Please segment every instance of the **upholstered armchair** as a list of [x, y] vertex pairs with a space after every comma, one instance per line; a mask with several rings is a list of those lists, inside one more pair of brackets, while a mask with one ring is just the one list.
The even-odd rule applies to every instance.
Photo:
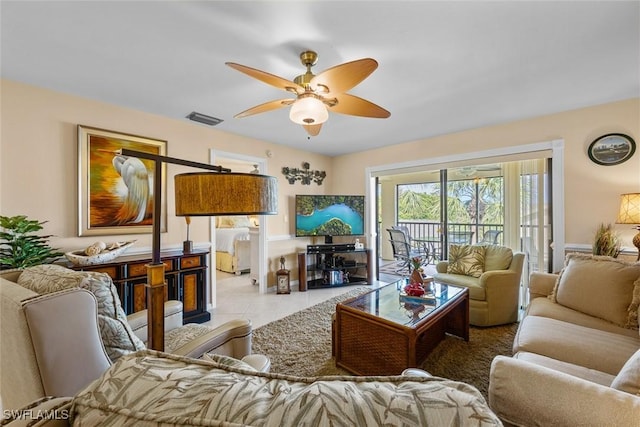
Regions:
[[513, 253], [510, 248], [497, 245], [450, 245], [449, 260], [441, 261], [435, 265], [437, 273], [433, 276], [437, 282], [469, 288], [470, 308], [470, 324], [477, 326], [490, 326], [517, 322], [520, 284], [525, 254], [519, 252]]
[[[146, 312], [135, 313], [124, 319], [115, 313], [105, 313], [105, 301], [99, 302], [100, 293], [93, 289], [74, 286], [41, 295], [19, 284], [21, 271], [0, 273], [0, 310], [1, 322], [0, 373], [0, 398], [5, 409], [14, 409], [45, 396], [73, 396], [108, 369], [116, 356], [144, 349], [146, 338]], [[259, 371], [266, 372], [269, 368], [269, 359], [261, 355], [251, 355], [251, 323], [247, 320], [234, 320], [215, 328], [194, 324], [182, 325], [182, 303], [169, 300], [165, 305], [165, 351], [182, 356], [197, 358], [207, 353], [226, 355], [243, 360]], [[47, 270], [49, 281], [55, 280], [64, 281], [66, 272]], [[117, 327], [104, 330], [105, 323], [113, 322]], [[119, 337], [114, 335], [119, 326], [122, 333]]]

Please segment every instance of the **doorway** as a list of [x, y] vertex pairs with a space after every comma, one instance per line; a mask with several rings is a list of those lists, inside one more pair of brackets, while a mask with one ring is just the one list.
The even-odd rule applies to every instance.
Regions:
[[[247, 281], [255, 284], [256, 293], [267, 293], [267, 222], [265, 216], [258, 216], [254, 218], [247, 218], [252, 221], [250, 231], [252, 239], [257, 237], [257, 241], [250, 244], [258, 246], [247, 249], [253, 252], [249, 255], [252, 259], [250, 263], [250, 269], [257, 269], [257, 272], [252, 271], [248, 274], [241, 274], [242, 277], [246, 276]], [[250, 173], [254, 172], [264, 174], [267, 169], [267, 160], [264, 158], [223, 151], [215, 149], [210, 149], [210, 163], [220, 165], [228, 168], [235, 172]], [[217, 260], [216, 247], [218, 227], [216, 217], [210, 217], [210, 240], [214, 246], [211, 252], [210, 265], [211, 265], [210, 284], [209, 288], [210, 292], [209, 298], [210, 308], [215, 308], [217, 304], [217, 285], [216, 270]], [[255, 256], [257, 261], [252, 260]], [[257, 224], [257, 227], [252, 227]]]

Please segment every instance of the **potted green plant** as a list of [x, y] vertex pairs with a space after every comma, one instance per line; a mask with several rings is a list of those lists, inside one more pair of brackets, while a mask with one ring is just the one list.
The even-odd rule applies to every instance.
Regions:
[[47, 221], [29, 220], [25, 214], [11, 217], [0, 216], [0, 269], [25, 268], [31, 266], [50, 263], [63, 254], [48, 244], [48, 241], [51, 235], [39, 235], [35, 234], [42, 229]]
[[602, 255], [617, 258], [621, 249], [621, 242], [617, 233], [612, 228], [611, 224], [606, 224], [601, 223], [597, 229], [595, 234], [592, 252], [595, 255]]

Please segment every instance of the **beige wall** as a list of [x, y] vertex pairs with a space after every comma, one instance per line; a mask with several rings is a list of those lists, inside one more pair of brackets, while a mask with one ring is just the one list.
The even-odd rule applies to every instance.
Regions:
[[[278, 215], [267, 217], [268, 233], [275, 240], [269, 243], [269, 267], [276, 271], [280, 254], [287, 254], [287, 267], [293, 267], [294, 253], [307, 245], [306, 239], [288, 239], [293, 233], [293, 196], [298, 193], [323, 193], [330, 186], [332, 179], [331, 158], [324, 156], [235, 135], [189, 121], [172, 119], [38, 88], [2, 79], [1, 89], [0, 194], [0, 214], [7, 216], [23, 214], [35, 219], [48, 221], [44, 232], [56, 236], [51, 239], [52, 245], [66, 251], [83, 248], [98, 240], [113, 241], [137, 239], [136, 245], [129, 251], [150, 251], [151, 235], [122, 235], [77, 237], [77, 124], [159, 139], [167, 141], [168, 155], [208, 164], [210, 149], [266, 158], [267, 169], [264, 173], [277, 177], [279, 190]], [[168, 164], [167, 181], [168, 233], [163, 233], [161, 241], [163, 248], [180, 248], [186, 236], [185, 220], [174, 215], [172, 175], [195, 170]], [[323, 185], [289, 185], [281, 172], [282, 166], [299, 167], [302, 161], [308, 161], [313, 169], [327, 170], [328, 176]], [[190, 237], [196, 244], [209, 242], [209, 218], [193, 218]], [[272, 157], [267, 159], [266, 150], [271, 150]]]
[[[637, 141], [640, 137], [640, 98], [457, 133], [333, 158], [235, 135], [184, 120], [176, 120], [3, 80], [1, 86], [0, 197], [0, 214], [5, 215], [24, 214], [32, 218], [49, 221], [44, 232], [55, 234], [52, 244], [67, 251], [82, 248], [98, 239], [94, 237], [77, 237], [77, 171], [77, 124], [168, 140], [168, 155], [207, 163], [210, 149], [266, 158], [266, 149], [274, 154], [267, 160], [267, 174], [277, 177], [279, 184], [279, 214], [267, 219], [270, 240], [268, 254], [270, 271], [277, 270], [279, 256], [284, 255], [295, 279], [295, 253], [306, 246], [308, 240], [293, 238], [293, 198], [295, 194], [327, 193], [364, 194], [365, 168], [411, 160], [527, 144], [561, 138], [565, 140], [565, 185], [566, 243], [571, 244], [589, 244], [596, 225], [600, 222], [615, 222], [619, 193], [640, 191], [640, 152], [621, 165], [606, 167], [591, 163], [585, 151], [594, 138], [609, 132], [627, 133]], [[281, 173], [282, 166], [299, 166], [302, 161], [310, 162], [312, 169], [326, 170], [328, 175], [323, 185], [289, 185]], [[162, 235], [162, 247], [179, 247], [185, 236], [184, 219], [173, 216], [173, 182], [168, 178], [168, 232]], [[196, 243], [209, 241], [209, 221], [205, 218], [193, 218], [191, 237]], [[136, 235], [138, 249], [150, 248], [151, 240], [149, 235]], [[617, 226], [629, 247], [633, 231], [627, 226]], [[168, 177], [189, 169], [169, 164]], [[131, 235], [101, 237], [109, 241], [130, 239]]]
[[[564, 199], [565, 217], [565, 241], [568, 246], [590, 244], [597, 225], [601, 222], [614, 223], [617, 215], [620, 193], [640, 192], [640, 147], [631, 159], [622, 164], [614, 166], [601, 166], [591, 162], [587, 155], [587, 148], [594, 139], [606, 133], [626, 133], [640, 145], [640, 98], [628, 100], [467, 131], [357, 153], [333, 158], [333, 183], [342, 183], [346, 191], [355, 192], [364, 189], [365, 168], [404, 162], [411, 160], [424, 159], [535, 143], [560, 139], [564, 139], [565, 175], [565, 195]], [[624, 246], [633, 248], [631, 240], [636, 231], [629, 226], [615, 225], [616, 230], [620, 232]]]

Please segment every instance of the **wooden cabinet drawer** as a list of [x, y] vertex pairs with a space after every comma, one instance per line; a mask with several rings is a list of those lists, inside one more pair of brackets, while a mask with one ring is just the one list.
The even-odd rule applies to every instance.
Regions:
[[[128, 267], [128, 272], [127, 277], [131, 278], [143, 276], [147, 275], [147, 267], [148, 262], [143, 263], [131, 264]], [[173, 271], [171, 260], [166, 260], [162, 262], [165, 266], [165, 271]]]
[[201, 257], [199, 256], [192, 256], [190, 257], [185, 257], [181, 258], [180, 262], [181, 264], [181, 269], [183, 269], [197, 267], [201, 266]]
[[107, 266], [103, 267], [87, 268], [83, 269], [86, 271], [98, 272], [107, 274], [114, 280], [118, 279], [118, 267], [116, 266]]

